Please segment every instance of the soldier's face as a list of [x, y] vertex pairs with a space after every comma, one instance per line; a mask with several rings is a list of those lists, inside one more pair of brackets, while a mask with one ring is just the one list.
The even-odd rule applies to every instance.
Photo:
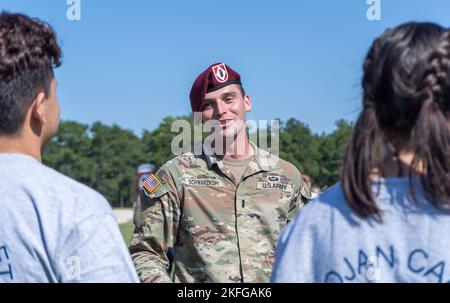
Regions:
[[220, 126], [220, 130], [223, 135], [227, 137], [238, 135], [241, 131], [245, 130], [246, 116], [246, 112], [251, 111], [251, 98], [247, 95], [243, 96], [239, 86], [235, 84], [232, 84], [213, 92], [206, 94], [202, 106], [202, 117], [204, 122], [215, 120]]

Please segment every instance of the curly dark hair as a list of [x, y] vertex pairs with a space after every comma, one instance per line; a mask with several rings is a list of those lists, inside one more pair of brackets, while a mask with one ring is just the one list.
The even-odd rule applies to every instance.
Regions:
[[51, 81], [54, 77], [53, 70], [61, 65], [62, 52], [57, 42], [55, 33], [50, 25], [38, 19], [33, 19], [25, 15], [5, 12], [0, 12], [0, 135], [15, 135], [20, 131], [27, 111], [37, 94], [41, 92], [48, 94]]
[[[341, 175], [342, 188], [349, 205], [361, 218], [374, 217], [380, 221], [382, 220], [382, 213], [375, 202], [372, 194], [369, 175], [379, 159], [380, 147], [388, 145], [409, 144], [414, 150], [413, 168], [418, 167], [420, 163], [424, 171], [420, 179], [426, 195], [431, 204], [440, 209], [447, 209], [450, 203], [450, 30], [433, 23], [420, 23], [410, 22], [386, 31], [382, 36], [375, 40], [364, 62], [363, 91], [363, 109], [355, 125], [355, 129], [344, 158]], [[410, 188], [413, 195], [412, 186], [412, 170], [409, 170]]]

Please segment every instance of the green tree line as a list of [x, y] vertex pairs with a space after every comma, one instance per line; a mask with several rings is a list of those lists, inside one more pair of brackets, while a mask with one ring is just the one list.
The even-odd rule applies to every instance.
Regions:
[[[57, 134], [50, 143], [44, 155], [43, 160], [45, 164], [102, 193], [114, 207], [130, 207], [137, 196], [137, 189], [136, 171], [138, 165], [144, 163], [151, 163], [157, 168], [174, 157], [171, 151], [171, 140], [178, 134], [171, 131], [172, 123], [177, 120], [182, 119], [189, 121], [192, 126], [194, 121], [190, 115], [179, 117], [166, 117], [154, 131], [144, 130], [140, 137], [133, 132], [116, 125], [108, 126], [98, 122], [88, 125], [72, 121], [62, 121]], [[342, 120], [336, 121], [336, 129], [331, 133], [314, 134], [306, 124], [292, 118], [280, 125], [280, 157], [292, 163], [302, 172], [312, 176], [313, 184], [322, 187], [331, 185], [338, 180], [340, 163], [344, 151], [351, 134], [353, 126], [349, 122]]]

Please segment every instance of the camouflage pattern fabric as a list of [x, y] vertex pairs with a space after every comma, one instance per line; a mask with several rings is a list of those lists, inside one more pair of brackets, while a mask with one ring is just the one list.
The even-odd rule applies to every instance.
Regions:
[[269, 282], [275, 256], [275, 245], [280, 231], [302, 206], [311, 198], [311, 194], [298, 170], [291, 164], [258, 148], [252, 143], [255, 153], [244, 173], [241, 180], [235, 180], [230, 172], [226, 170], [220, 158], [215, 156], [195, 156], [191, 153], [180, 156], [166, 163], [156, 174], [162, 184], [151, 192], [143, 190], [136, 204], [135, 215], [136, 228], [131, 243], [130, 252], [139, 276], [142, 282], [215, 282], [219, 283], [240, 282]]

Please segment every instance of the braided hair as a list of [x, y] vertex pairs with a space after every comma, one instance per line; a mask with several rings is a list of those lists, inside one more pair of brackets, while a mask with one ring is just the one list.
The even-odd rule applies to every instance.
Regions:
[[[383, 148], [391, 148], [397, 156], [399, 146], [412, 146], [415, 155], [411, 167], [421, 166], [426, 174], [421, 175], [421, 182], [430, 202], [437, 207], [450, 206], [450, 129], [449, 121], [450, 103], [450, 31], [436, 24], [410, 22], [388, 30], [380, 37], [373, 42], [363, 65], [363, 108], [356, 122], [353, 134], [345, 154], [341, 171], [341, 182], [344, 195], [350, 207], [362, 218], [373, 217], [378, 220], [382, 221], [382, 214], [374, 200], [369, 176], [380, 159]], [[412, 170], [409, 170], [410, 185], [412, 189]]]

